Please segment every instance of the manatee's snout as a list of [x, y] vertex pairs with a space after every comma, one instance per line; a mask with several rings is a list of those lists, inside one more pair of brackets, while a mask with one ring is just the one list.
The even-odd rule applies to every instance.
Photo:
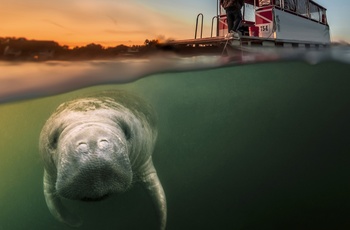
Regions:
[[57, 169], [57, 177], [56, 188], [59, 194], [64, 197], [69, 199], [86, 200], [100, 200], [113, 193], [123, 192], [130, 187], [132, 179], [132, 174], [131, 165], [128, 156], [128, 151], [125, 139], [120, 130], [114, 127], [93, 125], [84, 125], [70, 130], [61, 141], [59, 145], [60, 157]]
[[112, 140], [110, 139], [114, 137], [110, 135], [109, 134], [109, 133], [104, 130], [100, 130], [97, 128], [89, 127], [91, 128], [88, 128], [82, 132], [71, 141], [72, 148], [74, 148], [74, 144], [75, 146], [75, 152], [78, 154], [101, 154], [108, 155], [112, 153], [113, 153], [114, 149], [119, 147], [120, 148], [124, 148], [123, 143], [120, 142], [116, 143]]

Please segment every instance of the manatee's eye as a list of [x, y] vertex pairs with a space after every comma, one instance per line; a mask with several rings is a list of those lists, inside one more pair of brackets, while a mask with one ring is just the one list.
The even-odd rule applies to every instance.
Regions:
[[123, 120], [121, 123], [120, 121], [120, 126], [124, 134], [126, 139], [129, 140], [131, 137], [131, 132], [129, 127]]
[[50, 148], [52, 149], [56, 149], [57, 147], [59, 136], [59, 132], [56, 130], [53, 134], [51, 139], [50, 142]]

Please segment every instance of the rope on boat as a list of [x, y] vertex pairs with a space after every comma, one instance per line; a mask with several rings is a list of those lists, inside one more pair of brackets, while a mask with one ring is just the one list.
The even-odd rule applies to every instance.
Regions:
[[[223, 51], [222, 51], [221, 55], [222, 57], [227, 47], [228, 43], [231, 39], [227, 39], [227, 40], [224, 46]], [[242, 42], [240, 42], [240, 48], [242, 51]], [[240, 40], [240, 39], [241, 38], [237, 39]]]
[[229, 40], [228, 38], [223, 49], [221, 56], [223, 56], [224, 53], [226, 49], [227, 45], [229, 41]]

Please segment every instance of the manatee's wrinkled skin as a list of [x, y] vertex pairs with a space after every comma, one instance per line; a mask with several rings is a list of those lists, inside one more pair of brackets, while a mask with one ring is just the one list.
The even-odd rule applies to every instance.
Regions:
[[60, 221], [74, 227], [80, 226], [82, 222], [77, 216], [69, 212], [61, 202], [61, 197], [74, 200], [91, 201], [101, 200], [115, 193], [121, 193], [127, 191], [134, 182], [140, 182], [144, 184], [153, 199], [158, 212], [160, 229], [165, 229], [166, 221], [166, 198], [152, 161], [152, 155], [157, 136], [156, 119], [154, 112], [148, 104], [133, 95], [118, 91], [106, 91], [101, 93], [67, 102], [60, 105], [47, 121], [41, 131], [39, 143], [40, 152], [44, 163], [44, 193], [47, 205], [53, 216]]

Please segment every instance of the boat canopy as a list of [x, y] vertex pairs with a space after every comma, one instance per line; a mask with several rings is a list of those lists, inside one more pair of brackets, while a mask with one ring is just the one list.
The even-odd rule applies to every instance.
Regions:
[[314, 1], [312, 0], [244, 0], [245, 4], [252, 5], [256, 8], [271, 6], [273, 6], [285, 11], [302, 16], [320, 22], [327, 25], [326, 8], [320, 5]]
[[258, 7], [266, 6], [269, 5], [273, 5], [278, 6], [283, 9], [298, 13], [299, 14], [305, 14], [308, 12], [315, 12], [321, 10], [326, 10], [326, 8], [320, 5], [314, 1], [312, 0], [245, 0], [243, 1], [247, 4], [254, 5]]
[[283, 8], [288, 9], [295, 11], [302, 8], [306, 8], [310, 5], [315, 6], [319, 7], [317, 8], [325, 9], [325, 8], [314, 1], [312, 0], [245, 0], [243, 1], [247, 4], [259, 6], [274, 5], [279, 6]]

